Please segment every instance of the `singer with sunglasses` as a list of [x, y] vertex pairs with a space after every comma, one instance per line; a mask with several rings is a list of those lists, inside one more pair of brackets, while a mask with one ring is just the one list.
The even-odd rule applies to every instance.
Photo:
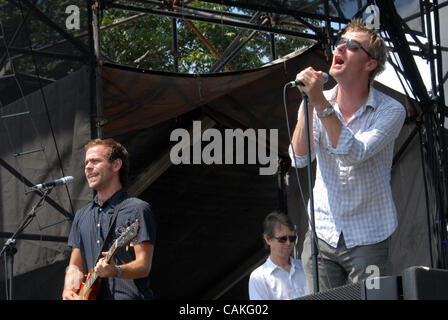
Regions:
[[289, 217], [279, 211], [274, 211], [265, 218], [263, 225], [263, 238], [266, 249], [270, 250], [269, 255], [264, 264], [255, 269], [251, 274], [249, 280], [249, 298], [252, 300], [286, 300], [295, 299], [305, 295], [306, 291], [306, 279], [300, 259], [295, 259], [291, 256], [297, 237], [294, 232], [295, 228]]
[[[333, 89], [323, 91], [322, 72], [307, 68], [296, 75], [296, 80], [303, 84], [298, 89], [309, 97], [308, 111], [301, 104], [298, 114], [298, 119], [289, 151], [293, 166], [305, 168], [308, 164], [306, 138], [305, 111], [308, 112], [312, 159], [317, 161], [314, 188], [314, 213], [318, 252], [319, 291], [361, 281], [371, 275], [365, 271], [369, 265], [378, 266], [381, 276], [390, 275], [389, 250], [391, 236], [398, 224], [396, 208], [393, 200], [390, 182], [394, 143], [403, 125], [406, 115], [405, 109], [400, 103], [371, 86], [375, 76], [384, 70], [388, 52], [383, 39], [374, 31], [366, 27], [361, 20], [353, 20], [347, 25], [341, 38], [336, 42], [329, 74], [336, 80], [337, 84]], [[313, 292], [313, 269], [310, 244], [310, 231], [305, 238], [302, 255], [309, 293]]]

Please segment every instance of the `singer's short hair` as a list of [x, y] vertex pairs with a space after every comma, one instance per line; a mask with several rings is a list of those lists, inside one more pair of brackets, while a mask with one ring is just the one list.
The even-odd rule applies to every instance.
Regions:
[[124, 146], [118, 142], [113, 139], [109, 138], [110, 139], [94, 139], [87, 143], [84, 147], [85, 151], [93, 147], [100, 145], [108, 147], [109, 150], [107, 155], [110, 162], [114, 161], [116, 159], [122, 159], [122, 167], [120, 168], [119, 175], [121, 186], [125, 187], [128, 181], [129, 171], [129, 156], [128, 152]]
[[[263, 225], [263, 235], [267, 235], [269, 238], [273, 238], [275, 234], [275, 230], [281, 226], [282, 225], [287, 226], [291, 231], [295, 231], [295, 227], [291, 220], [287, 215], [282, 212], [278, 210], [275, 210], [267, 215], [264, 220]], [[269, 247], [265, 242], [265, 248], [269, 250]]]
[[352, 19], [349, 24], [345, 27], [344, 32], [351, 31], [360, 31], [368, 33], [370, 35], [370, 39], [369, 48], [366, 50], [374, 57], [377, 62], [377, 67], [373, 70], [371, 72], [369, 76], [369, 85], [377, 75], [384, 71], [386, 62], [387, 61], [388, 51], [386, 45], [384, 41], [377, 33], [374, 29], [367, 27], [362, 19]]

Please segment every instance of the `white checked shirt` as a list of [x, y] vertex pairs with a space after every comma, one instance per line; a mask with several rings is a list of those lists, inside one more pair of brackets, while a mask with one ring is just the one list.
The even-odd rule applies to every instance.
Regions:
[[289, 273], [285, 270], [279, 267], [268, 257], [264, 264], [255, 269], [250, 275], [249, 284], [249, 296], [250, 300], [288, 300], [298, 298], [306, 294], [306, 280], [301, 260], [292, 258], [290, 258], [291, 264], [291, 268]]
[[[313, 120], [314, 146], [312, 153], [312, 159], [317, 158], [316, 180], [313, 192], [314, 200], [316, 233], [319, 238], [336, 248], [342, 231], [347, 248], [377, 243], [386, 239], [392, 234], [398, 224], [396, 209], [392, 197], [390, 182], [390, 174], [393, 157], [394, 141], [399, 134], [406, 116], [405, 108], [397, 101], [371, 87], [367, 101], [355, 114], [350, 121], [346, 123], [336, 102], [337, 86], [323, 93], [333, 106], [337, 115], [343, 124], [337, 147], [333, 147], [324, 127], [314, 110]], [[293, 166], [302, 167], [308, 166], [307, 156], [293, 156], [291, 145], [289, 151]]]

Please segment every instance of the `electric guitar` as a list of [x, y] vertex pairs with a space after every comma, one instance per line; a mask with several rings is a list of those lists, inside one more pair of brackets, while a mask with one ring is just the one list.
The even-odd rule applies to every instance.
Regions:
[[[139, 230], [140, 226], [138, 218], [132, 225], [131, 225], [124, 230], [119, 237], [115, 240], [104, 258], [104, 260], [108, 263], [116, 253], [118, 249], [128, 244], [137, 237]], [[85, 280], [82, 284], [79, 291], [79, 300], [95, 300], [100, 288], [101, 278], [97, 275], [93, 269], [91, 269]]]

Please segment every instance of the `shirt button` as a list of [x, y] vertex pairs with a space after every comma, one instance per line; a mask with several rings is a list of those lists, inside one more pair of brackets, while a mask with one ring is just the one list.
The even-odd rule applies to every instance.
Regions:
[[97, 227], [100, 228], [100, 224], [97, 224]]
[[100, 242], [98, 239], [97, 242], [98, 246]]

